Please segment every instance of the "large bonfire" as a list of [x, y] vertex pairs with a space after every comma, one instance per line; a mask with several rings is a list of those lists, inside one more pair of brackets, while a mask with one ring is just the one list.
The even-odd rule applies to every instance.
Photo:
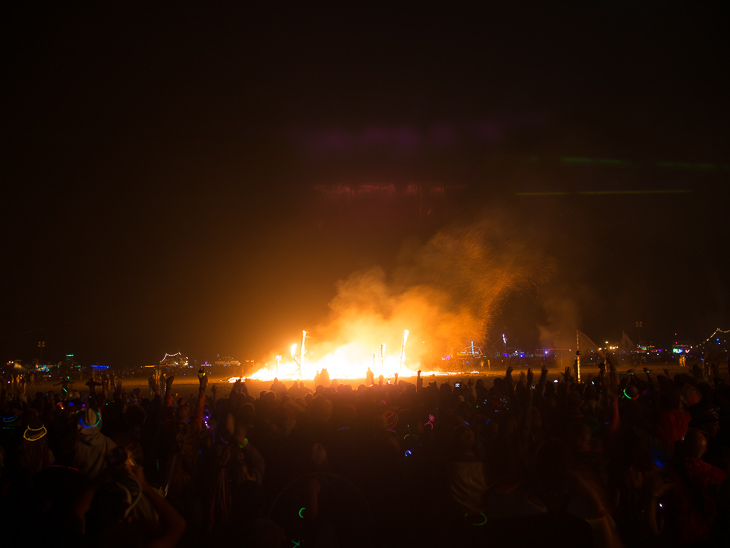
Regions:
[[[385, 342], [374, 350], [359, 343], [346, 344], [319, 358], [315, 357], [314, 352], [308, 352], [306, 344], [306, 330], [303, 334], [301, 343], [292, 344], [291, 356], [286, 359], [279, 355], [274, 357], [273, 363], [268, 363], [249, 377], [256, 380], [269, 380], [275, 378], [286, 380], [313, 379], [325, 369], [331, 378], [342, 379], [358, 379], [365, 378], [369, 368], [377, 379], [381, 374], [386, 378], [392, 378], [397, 374], [400, 378], [415, 377], [420, 367], [420, 361], [412, 362], [405, 354], [409, 331], [405, 329], [401, 343], [393, 353]], [[422, 371], [425, 376], [437, 371]]]
[[379, 267], [355, 274], [337, 284], [337, 295], [330, 303], [330, 316], [326, 322], [310, 332], [304, 330], [299, 341], [289, 341], [291, 351], [272, 353], [264, 362], [264, 367], [249, 376], [254, 379], [313, 379], [325, 369], [331, 379], [362, 379], [371, 370], [375, 377], [413, 377], [420, 368], [424, 375], [434, 373], [440, 358], [468, 345], [469, 341], [482, 340], [493, 314], [507, 295], [527, 285], [534, 285], [549, 272], [548, 263], [538, 251], [514, 240], [509, 221], [484, 220], [474, 225], [440, 232], [424, 246], [404, 248], [401, 265], [389, 276]]

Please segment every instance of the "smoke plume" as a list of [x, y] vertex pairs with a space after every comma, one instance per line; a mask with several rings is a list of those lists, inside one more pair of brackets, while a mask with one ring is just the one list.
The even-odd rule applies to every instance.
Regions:
[[515, 220], [486, 216], [474, 224], [454, 226], [440, 231], [427, 243], [420, 245], [411, 243], [403, 247], [398, 267], [390, 274], [379, 266], [354, 273], [337, 284], [337, 293], [330, 303], [330, 315], [326, 322], [312, 332], [318, 355], [334, 352], [336, 348], [353, 342], [373, 353], [384, 343], [393, 353], [399, 350], [404, 330], [410, 330], [407, 365], [412, 368], [423, 363], [429, 368], [449, 352], [462, 350], [471, 341], [483, 341], [495, 314], [506, 297], [527, 288], [542, 285], [554, 270], [553, 262], [528, 235], [526, 230]]

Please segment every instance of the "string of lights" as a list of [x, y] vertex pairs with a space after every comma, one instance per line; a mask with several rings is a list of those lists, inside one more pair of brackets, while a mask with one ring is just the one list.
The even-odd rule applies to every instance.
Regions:
[[730, 333], [730, 329], [728, 330], [722, 330], [718, 328], [713, 332], [714, 333], [699, 345], [703, 345], [706, 344], [712, 340], [719, 333], [726, 334]]
[[170, 358], [177, 362], [178, 360], [186, 365], [189, 359], [180, 352], [173, 354], [164, 353], [165, 355], [160, 362], [161, 365], [166, 363], [169, 358]]

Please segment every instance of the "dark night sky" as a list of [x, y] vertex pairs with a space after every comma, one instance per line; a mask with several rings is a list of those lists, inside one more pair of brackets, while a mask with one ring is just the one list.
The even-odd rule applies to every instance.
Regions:
[[665, 345], [677, 330], [679, 338], [699, 340], [730, 324], [727, 246], [730, 163], [728, 148], [728, 8], [724, 2], [697, 2], [685, 8], [612, 3], [564, 8], [483, 7], [479, 10], [342, 6], [336, 11], [308, 6], [277, 10], [246, 5], [188, 8], [66, 5], [45, 9], [19, 2], [3, 4], [2, 199], [2, 280], [0, 359], [33, 359], [41, 339], [51, 361], [73, 352], [81, 361], [140, 366], [178, 349], [201, 361], [220, 354], [259, 358], [325, 319], [338, 280], [376, 264], [390, 272], [402, 259], [402, 246], [426, 242], [439, 231], [487, 217], [515, 224], [514, 238], [556, 264], [551, 281], [525, 288], [504, 299], [484, 339], [506, 330], [527, 348], [540, 344], [537, 325], [583, 330], [597, 340], [620, 337], [622, 328], [635, 338], [635, 321], [643, 320], [643, 337]]

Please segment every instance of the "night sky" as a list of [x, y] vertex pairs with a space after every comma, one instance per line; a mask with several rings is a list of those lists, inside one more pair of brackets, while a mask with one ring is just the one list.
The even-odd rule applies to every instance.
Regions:
[[[4, 2], [0, 16], [3, 38], [1, 299], [0, 360], [37, 358], [37, 341], [47, 341], [43, 359], [55, 362], [72, 352], [80, 362], [138, 367], [180, 350], [199, 362], [227, 354], [242, 360], [284, 352], [302, 331], [328, 323], [329, 304], [351, 275], [379, 266], [388, 279], [418, 263], [420, 280], [429, 278], [424, 257], [433, 238], [472, 226], [500, 226], [499, 235], [487, 234], [493, 259], [485, 278], [522, 264], [532, 274], [496, 300], [478, 343], [488, 347], [504, 333], [523, 349], [560, 345], [579, 328], [597, 341], [637, 335], [662, 345], [681, 338], [697, 342], [730, 325], [728, 235], [730, 195], [729, 14], [726, 2], [714, 1], [677, 8], [633, 2], [527, 8], [491, 5], [476, 11], [419, 4], [386, 8], [363, 4], [324, 9], [305, 5], [280, 10], [255, 5], [184, 7], [66, 4], [43, 8], [24, 2]], [[453, 297], [473, 298], [469, 288], [446, 287]], [[431, 276], [430, 285], [448, 284], [443, 277]]]

